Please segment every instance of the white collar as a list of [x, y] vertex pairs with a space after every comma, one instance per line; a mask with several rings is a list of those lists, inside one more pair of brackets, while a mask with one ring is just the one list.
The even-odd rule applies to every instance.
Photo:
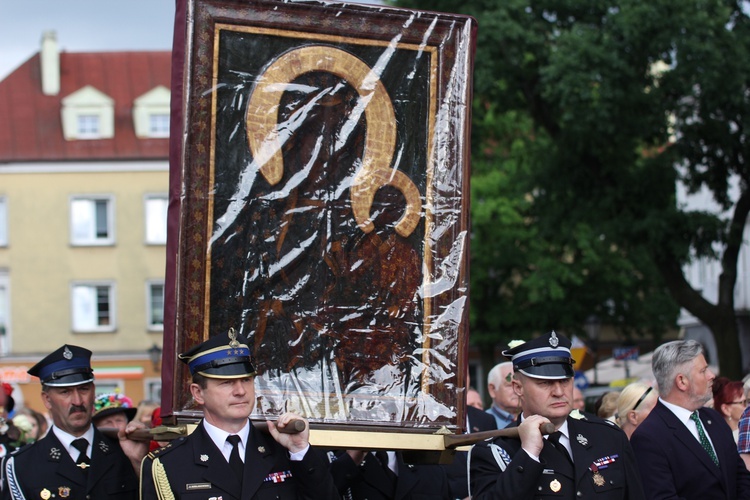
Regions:
[[690, 420], [690, 417], [693, 412], [685, 408], [666, 401], [659, 397], [659, 401], [673, 413], [683, 424], [687, 425]]
[[[223, 448], [228, 436], [232, 434], [211, 424], [204, 418], [203, 421], [204, 428], [209, 436], [220, 450]], [[250, 421], [248, 419], [242, 429], [235, 434], [241, 438], [241, 449], [243, 449], [247, 446], [249, 434]]]
[[76, 439], [80, 438], [84, 438], [89, 442], [87, 454], [90, 458], [94, 439], [94, 427], [91, 423], [88, 429], [82, 436], [74, 436], [66, 432], [54, 425], [52, 426], [52, 430], [57, 438], [65, 449], [73, 456], [72, 451], [75, 450], [76, 458], [79, 452], [77, 449], [72, 446], [72, 442]]

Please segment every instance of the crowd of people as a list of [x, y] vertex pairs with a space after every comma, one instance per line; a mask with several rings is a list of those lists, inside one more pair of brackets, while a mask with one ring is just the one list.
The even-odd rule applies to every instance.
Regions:
[[487, 376], [487, 390], [493, 402], [485, 412], [478, 391], [467, 390], [466, 433], [493, 431], [493, 437], [476, 443], [469, 452], [457, 451], [452, 464], [410, 464], [401, 452], [390, 450], [322, 450], [310, 445], [309, 424], [302, 416], [287, 412], [268, 424], [268, 434], [256, 429], [249, 418], [255, 406], [255, 370], [247, 340], [231, 332], [213, 337], [179, 356], [193, 376], [188, 389], [204, 416], [192, 434], [166, 442], [150, 442], [132, 438], [138, 431], [161, 423], [158, 404], [143, 401], [137, 407], [127, 395], [117, 393], [96, 395], [90, 350], [67, 344], [48, 355], [28, 371], [42, 382], [41, 400], [49, 416], [24, 408], [15, 408], [11, 387], [5, 383], [0, 391], [1, 435], [0, 499], [56, 498], [167, 499], [192, 498], [237, 499], [458, 500], [556, 498], [652, 499], [750, 499], [750, 413], [747, 387], [741, 382], [715, 376], [707, 364], [701, 346], [696, 341], [671, 341], [657, 348], [652, 359], [655, 385], [638, 382], [601, 396], [590, 413], [586, 411], [583, 394], [575, 386], [569, 339], [553, 331], [529, 341], [513, 341], [503, 353], [508, 361], [496, 365]]

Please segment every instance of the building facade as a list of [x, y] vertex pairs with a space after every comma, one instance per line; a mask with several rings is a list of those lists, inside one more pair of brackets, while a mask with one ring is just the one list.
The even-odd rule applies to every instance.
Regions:
[[40, 51], [0, 82], [0, 379], [15, 385], [14, 399], [41, 411], [38, 381], [26, 375], [26, 370], [48, 353], [66, 342], [92, 349], [98, 393], [118, 389], [136, 401], [160, 397], [159, 351], [162, 347], [168, 179], [170, 52], [126, 52], [66, 53], [59, 50], [54, 32], [44, 33]]
[[[744, 374], [750, 373], [750, 243], [746, 242], [742, 245], [737, 262], [737, 280], [734, 291], [734, 302], [738, 328], [740, 346], [742, 353], [742, 366]], [[718, 302], [718, 284], [722, 269], [720, 261], [702, 258], [694, 261], [684, 268], [685, 276], [693, 288], [701, 293], [706, 300], [714, 304]], [[684, 338], [696, 340], [704, 346], [708, 363], [712, 365], [718, 365], [718, 349], [712, 331], [686, 310], [682, 308], [678, 322], [683, 331]], [[679, 204], [693, 210], [703, 210], [719, 214], [723, 212], [708, 191], [704, 189], [690, 195], [682, 184], [677, 185], [677, 199]], [[744, 233], [746, 240], [750, 235], [750, 221], [746, 221]], [[735, 200], [740, 193], [735, 189]]]

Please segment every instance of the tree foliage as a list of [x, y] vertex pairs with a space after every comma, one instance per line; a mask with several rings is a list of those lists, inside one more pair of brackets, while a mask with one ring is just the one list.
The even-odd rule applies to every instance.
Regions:
[[[724, 0], [473, 0], [400, 0], [400, 6], [473, 15], [479, 24], [474, 77], [475, 91], [472, 173], [472, 339], [482, 345], [554, 326], [575, 330], [592, 311], [625, 333], [656, 333], [674, 323], [676, 302], [709, 326], [718, 342], [722, 372], [731, 377], [742, 376], [734, 305], [737, 259], [750, 206], [747, 133], [750, 117], [748, 4]], [[717, 303], [710, 303], [686, 281], [682, 268], [696, 258], [719, 258], [722, 266]], [[680, 180], [691, 193], [707, 191], [725, 212], [723, 216], [678, 205], [675, 186]]]

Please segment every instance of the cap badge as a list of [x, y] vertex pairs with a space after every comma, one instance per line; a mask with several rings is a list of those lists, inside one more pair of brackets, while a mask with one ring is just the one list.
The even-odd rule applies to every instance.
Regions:
[[230, 338], [229, 346], [233, 348], [237, 348], [240, 344], [237, 340], [237, 336], [236, 332], [233, 327], [230, 327], [230, 328], [228, 332], [229, 340]]
[[553, 331], [550, 336], [549, 343], [552, 348], [556, 348], [559, 344], [559, 340], [554, 331]]
[[65, 348], [63, 352], [63, 356], [66, 360], [70, 360], [73, 358], [73, 354], [66, 345]]

